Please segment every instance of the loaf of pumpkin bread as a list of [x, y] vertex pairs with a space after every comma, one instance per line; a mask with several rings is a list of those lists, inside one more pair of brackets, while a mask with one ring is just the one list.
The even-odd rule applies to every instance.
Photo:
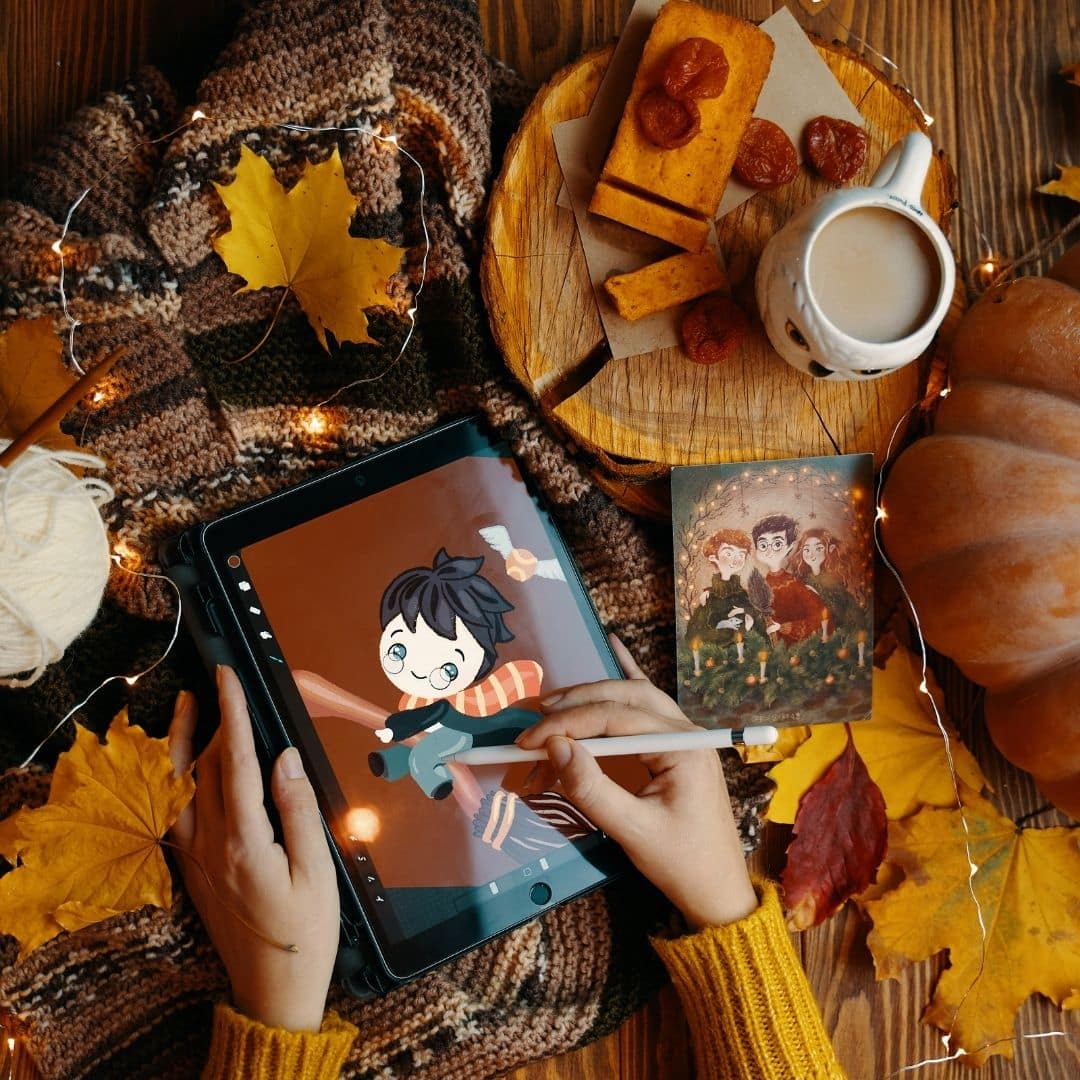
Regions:
[[[735, 160], [740, 142], [769, 71], [774, 49], [773, 39], [750, 22], [678, 0], [669, 0], [660, 11], [647, 41], [619, 126], [589, 207], [591, 211], [670, 242], [689, 251], [701, 252]], [[721, 95], [694, 102], [700, 111], [700, 132], [684, 146], [666, 150], [649, 141], [642, 133], [637, 116], [638, 102], [646, 92], [662, 85], [665, 65], [671, 50], [687, 38], [708, 38], [724, 50], [730, 71]]]

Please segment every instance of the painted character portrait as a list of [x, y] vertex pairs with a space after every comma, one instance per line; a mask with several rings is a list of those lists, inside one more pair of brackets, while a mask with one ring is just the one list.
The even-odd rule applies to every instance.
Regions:
[[766, 613], [766, 632], [792, 645], [807, 639], [820, 628], [822, 604], [821, 598], [801, 580], [784, 567], [795, 547], [798, 536], [798, 523], [788, 515], [774, 514], [759, 521], [752, 529], [755, 558], [765, 572], [764, 577], [769, 596], [769, 606]]
[[854, 628], [862, 625], [865, 619], [865, 611], [859, 587], [859, 575], [853, 559], [838, 539], [827, 528], [810, 528], [803, 532], [789, 561], [789, 568], [795, 577], [814, 590], [821, 598], [821, 605], [827, 612], [828, 635], [834, 634], [838, 628]]
[[[415, 567], [402, 572], [389, 584], [381, 600], [379, 650], [381, 667], [388, 680], [401, 692], [399, 707], [374, 734], [389, 746], [368, 756], [372, 774], [390, 782], [409, 776], [430, 799], [443, 799], [452, 793], [454, 781], [444, 759], [475, 746], [507, 744], [538, 720], [535, 712], [515, 706], [518, 701], [538, 695], [544, 674], [536, 661], [518, 660], [497, 666], [497, 645], [514, 640], [504, 618], [514, 608], [480, 572], [484, 558], [453, 557], [441, 548], [430, 567]], [[422, 736], [410, 745], [406, 741]]]

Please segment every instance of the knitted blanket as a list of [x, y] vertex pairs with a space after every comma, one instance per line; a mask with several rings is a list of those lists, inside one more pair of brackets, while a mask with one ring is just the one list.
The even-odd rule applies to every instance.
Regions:
[[[523, 99], [512, 73], [485, 58], [476, 9], [462, 0], [278, 0], [253, 7], [196, 96], [207, 119], [187, 125], [161, 75], [145, 70], [79, 116], [26, 172], [13, 198], [0, 204], [0, 330], [18, 318], [48, 317], [65, 330], [53, 244], [75, 200], [65, 247], [65, 282], [77, 353], [90, 364], [123, 342], [130, 352], [108, 380], [106, 401], [78, 408], [63, 425], [81, 445], [107, 459], [116, 495], [106, 514], [112, 534], [152, 570], [159, 541], [193, 523], [471, 410], [484, 413], [550, 502], [604, 623], [619, 633], [649, 675], [670, 689], [673, 674], [670, 542], [613, 505], [591, 482], [587, 466], [546, 425], [507, 374], [489, 342], [475, 278], [478, 237], [495, 152]], [[572, 902], [376, 1002], [360, 1005], [333, 989], [330, 1003], [363, 1031], [344, 1072], [349, 1077], [485, 1077], [578, 1046], [615, 1028], [664, 977], [646, 939], [665, 906], [637, 881]], [[170, 912], [147, 908], [53, 941], [17, 965], [11, 938], [0, 944], [0, 1009], [11, 1010], [44, 1075], [51, 1077], [185, 1077], [197, 1074], [206, 1054], [212, 1003], [226, 991], [225, 973], [183, 894]], [[266, 157], [285, 186], [337, 147], [358, 206], [353, 235], [386, 237], [410, 252], [391, 307], [370, 315], [377, 346], [340, 345], [327, 356], [291, 300], [255, 356], [234, 364], [261, 339], [280, 298], [276, 289], [242, 294], [210, 244], [228, 220], [211, 182], [232, 180], [242, 144]], [[0, 763], [17, 763], [70, 707], [106, 677], [147, 668], [168, 645], [175, 611], [167, 585], [116, 569], [97, 621], [37, 685], [0, 695]], [[79, 712], [80, 721], [101, 731], [121, 705], [152, 734], [164, 734], [174, 694], [185, 685], [209, 690], [193, 650], [182, 636], [165, 661], [130, 688], [119, 679]], [[274, 126], [281, 121], [316, 127], [378, 125], [395, 132], [425, 170], [431, 247], [415, 333], [398, 362], [423, 256], [418, 170], [392, 148], [358, 133], [301, 133]], [[730, 774], [744, 837], [754, 836], [764, 791], [759, 769]], [[47, 775], [12, 772], [0, 784], [0, 815], [46, 797]], [[302, 412], [353, 380], [377, 374], [336, 398], [333, 429], [314, 440], [301, 424]], [[63, 730], [48, 743], [45, 764], [72, 740]]]

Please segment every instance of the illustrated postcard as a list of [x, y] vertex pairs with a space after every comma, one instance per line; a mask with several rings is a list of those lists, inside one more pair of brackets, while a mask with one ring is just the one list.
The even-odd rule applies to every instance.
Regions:
[[867, 454], [775, 461], [680, 467], [671, 471], [679, 704], [693, 721], [707, 727], [739, 727], [765, 723], [780, 726], [862, 720], [870, 716], [873, 642], [873, 457]]

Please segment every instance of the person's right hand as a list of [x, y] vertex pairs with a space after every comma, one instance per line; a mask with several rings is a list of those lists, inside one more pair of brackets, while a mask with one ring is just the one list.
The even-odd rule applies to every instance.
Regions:
[[640, 756], [652, 778], [634, 795], [605, 775], [593, 757], [573, 740], [592, 737], [700, 730], [686, 718], [674, 701], [647, 680], [621, 642], [612, 636], [612, 643], [627, 679], [583, 684], [546, 697], [541, 704], [547, 716], [520, 736], [517, 744], [528, 749], [544, 746], [559, 777], [563, 792], [591, 821], [617, 841], [641, 872], [669, 897], [694, 929], [731, 922], [744, 917], [757, 908], [757, 899], [747, 871], [718, 754], [708, 749]]

